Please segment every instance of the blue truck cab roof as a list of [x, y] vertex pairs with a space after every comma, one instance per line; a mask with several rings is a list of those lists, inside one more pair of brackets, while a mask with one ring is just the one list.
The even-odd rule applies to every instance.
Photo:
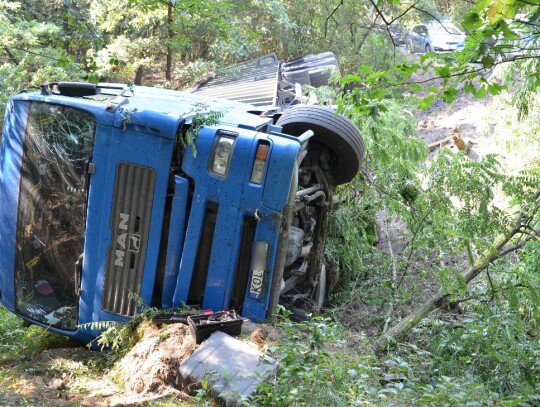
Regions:
[[116, 89], [110, 90], [106, 87], [100, 94], [80, 97], [68, 96], [57, 93], [44, 94], [39, 92], [24, 93], [14, 96], [12, 100], [24, 100], [48, 102], [89, 109], [96, 117], [97, 123], [122, 128], [129, 126], [143, 129], [150, 133], [157, 134], [167, 138], [175, 138], [180, 124], [190, 124], [193, 117], [197, 115], [219, 112], [222, 117], [218, 120], [222, 124], [254, 130], [268, 130], [264, 127], [271, 123], [271, 119], [258, 116], [257, 107], [244, 103], [210, 98], [191, 93], [166, 89], [141, 86], [133, 88], [124, 88], [121, 92]]

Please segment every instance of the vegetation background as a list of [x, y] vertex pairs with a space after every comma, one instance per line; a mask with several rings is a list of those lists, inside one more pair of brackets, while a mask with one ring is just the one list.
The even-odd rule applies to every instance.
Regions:
[[[230, 64], [274, 52], [282, 59], [331, 50], [340, 60], [341, 75], [333, 88], [319, 90], [319, 99], [329, 98], [360, 127], [368, 151], [362, 175], [339, 192], [347, 201], [333, 216], [326, 258], [333, 272], [333, 290], [325, 316], [292, 325], [285, 317], [277, 327], [282, 336], [267, 351], [282, 361], [279, 372], [253, 403], [270, 406], [389, 405], [540, 406], [540, 238], [539, 211], [540, 129], [538, 88], [540, 73], [538, 66], [540, 1], [492, 0], [462, 1], [436, 0], [199, 0], [76, 0], [0, 1], [0, 118], [9, 96], [47, 81], [76, 80], [125, 82], [185, 89]], [[39, 405], [34, 396], [28, 396], [29, 376], [36, 369], [51, 377], [60, 374], [84, 377], [105, 376], [116, 357], [107, 354], [59, 365], [33, 363], [44, 350], [66, 342], [38, 328], [22, 329], [21, 322], [0, 308], [0, 390], [1, 405]], [[489, 105], [485, 135], [498, 153], [475, 156], [446, 148], [429, 149], [417, 131], [448, 103], [483, 97]], [[405, 55], [396, 40], [410, 27], [422, 21], [447, 19], [461, 26], [468, 35], [464, 50], [449, 54]], [[55, 390], [52, 398], [61, 405], [67, 393], [78, 394], [73, 404], [83, 400], [88, 391], [78, 380]], [[209, 406], [216, 402], [203, 389], [191, 402]], [[147, 405], [177, 405], [181, 401], [163, 398]]]

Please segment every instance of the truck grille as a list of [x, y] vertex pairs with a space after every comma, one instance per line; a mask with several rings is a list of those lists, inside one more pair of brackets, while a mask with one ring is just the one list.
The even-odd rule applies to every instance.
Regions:
[[149, 231], [156, 174], [152, 168], [121, 162], [117, 165], [113, 198], [110, 221], [111, 235], [111, 242], [108, 253], [103, 290], [102, 307], [105, 311], [124, 316], [134, 316], [137, 311], [137, 300], [131, 294], [138, 296], [140, 292], [145, 262], [148, 236]]

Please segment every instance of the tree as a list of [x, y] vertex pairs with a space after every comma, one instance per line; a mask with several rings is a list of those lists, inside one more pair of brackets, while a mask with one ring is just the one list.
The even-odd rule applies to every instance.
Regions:
[[[74, 53], [82, 58], [77, 61], [74, 56], [57, 44], [65, 45], [68, 49], [71, 45], [67, 39], [69, 33], [76, 40], [77, 36], [68, 22], [69, 14], [61, 14], [64, 17], [48, 20], [47, 16], [42, 14], [39, 4], [27, 4], [20, 2], [11, 2], [0, 0], [0, 33], [2, 37], [2, 44], [0, 48], [0, 129], [2, 124], [4, 107], [8, 97], [30, 87], [34, 87], [45, 81], [56, 81], [84, 77], [84, 46]], [[42, 9], [62, 9], [61, 2], [52, 2]]]
[[[526, 257], [529, 250], [536, 250], [529, 243], [539, 239], [538, 193], [537, 186], [540, 181], [538, 161], [527, 162], [528, 168], [518, 173], [504, 174], [493, 156], [477, 163], [459, 155], [452, 157], [442, 152], [429, 167], [409, 167], [409, 175], [402, 173], [415, 190], [413, 200], [397, 205], [393, 202], [402, 200], [390, 188], [399, 188], [399, 176], [385, 189], [382, 185], [388, 172], [385, 166], [370, 168], [375, 174], [366, 173], [373, 186], [384, 191], [381, 199], [407, 222], [411, 235], [408, 260], [394, 268], [392, 289], [395, 295], [407, 274], [411, 258], [417, 249], [427, 247], [440, 255], [468, 253], [469, 268], [463, 271], [456, 268], [433, 266], [431, 270], [441, 285], [441, 291], [415, 308], [381, 336], [375, 344], [377, 350], [385, 349], [388, 343], [400, 338], [418, 324], [434, 310], [478, 298], [468, 295], [467, 284], [482, 274], [487, 277], [491, 286], [486, 293], [496, 290], [487, 271], [489, 265], [516, 251], [518, 257]], [[363, 67], [358, 73], [345, 76], [342, 80], [343, 84], [355, 83], [360, 85], [347, 95], [342, 105], [343, 110], [364, 117], [371, 116], [378, 122], [386, 116], [387, 106], [386, 98], [399, 92], [410, 94], [417, 91], [425, 92], [419, 106], [427, 109], [438, 97], [451, 104], [462, 90], [480, 99], [487, 94], [498, 95], [504, 90], [506, 84], [494, 76], [488, 75], [495, 66], [511, 62], [513, 71], [519, 70], [525, 79], [513, 83], [519, 89], [514, 100], [519, 104], [522, 113], [536, 106], [531, 97], [538, 88], [538, 56], [536, 44], [540, 38], [536, 23], [540, 17], [540, 8], [527, 3], [513, 2], [483, 1], [476, 4], [464, 17], [462, 24], [467, 31], [466, 47], [450, 57], [446, 55], [428, 54], [413, 62], [406, 61], [387, 70], [375, 71], [370, 67]], [[373, 2], [374, 11], [388, 26], [411, 11], [421, 11], [437, 20], [436, 13], [420, 9], [418, 3]], [[494, 189], [502, 190], [510, 204], [508, 208], [497, 208], [493, 201]], [[414, 74], [433, 72], [429, 80], [414, 83]], [[441, 86], [420, 86], [433, 81], [433, 76], [440, 81]], [[400, 159], [398, 153], [388, 154], [394, 161]], [[410, 177], [411, 173], [422, 180], [422, 185]], [[515, 221], [508, 221], [513, 212], [517, 213]], [[517, 276], [519, 268], [512, 268]], [[531, 145], [538, 145], [534, 138]], [[393, 312], [391, 300], [389, 312]]]

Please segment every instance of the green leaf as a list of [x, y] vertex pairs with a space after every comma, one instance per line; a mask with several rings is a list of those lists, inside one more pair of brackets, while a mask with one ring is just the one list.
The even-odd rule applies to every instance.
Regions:
[[359, 76], [355, 74], [347, 74], [340, 79], [340, 82], [344, 85], [346, 85], [352, 83], [363, 83], [364, 81], [364, 79]]
[[450, 69], [447, 65], [443, 65], [445, 66], [434, 67], [434, 70], [437, 75], [443, 78], [446, 78], [450, 76], [451, 72], [450, 73]]
[[476, 9], [481, 10], [486, 8], [487, 7], [491, 4], [492, 0], [478, 0], [476, 5]]
[[506, 87], [506, 86], [493, 82], [491, 83], [489, 83], [487, 88], [488, 92], [492, 95], [497, 95], [501, 93], [501, 91], [505, 89]]
[[473, 89], [475, 90], [471, 92], [475, 98], [480, 99], [484, 97], [486, 95], [487, 91], [487, 87], [485, 86], [481, 86], [481, 87], [477, 89]]
[[492, 66], [495, 61], [494, 60], [490, 55], [484, 55], [481, 60], [481, 64], [485, 67], [487, 67]]
[[405, 77], [408, 77], [418, 70], [421, 66], [417, 64], [410, 64], [412, 65], [404, 64], [398, 64], [393, 68]]
[[64, 55], [62, 55], [57, 61], [58, 66], [62, 67], [60, 68], [65, 68], [69, 67], [70, 63], [69, 59]]
[[503, 7], [501, 12], [503, 16], [504, 17], [508, 19], [512, 19], [516, 16], [518, 9], [518, 7], [516, 3], [511, 4], [507, 3]]
[[380, 100], [385, 97], [387, 93], [385, 90], [385, 89], [379, 87], [372, 90], [368, 93], [369, 97], [372, 99]]
[[368, 75], [373, 72], [373, 67], [370, 65], [363, 65], [359, 67], [358, 72], [361, 75]]
[[480, 18], [478, 14], [479, 13], [473, 12], [466, 14], [463, 19], [462, 24], [465, 29], [469, 31], [473, 31], [481, 27], [483, 23]]
[[378, 71], [369, 75], [366, 79], [367, 82], [374, 83], [379, 79], [381, 79], [387, 77], [389, 73], [388, 71]]
[[421, 85], [417, 84], [410, 84], [408, 85], [411, 90], [416, 91], [422, 91], [423, 89], [423, 87]]
[[417, 107], [420, 109], [425, 109], [429, 108], [432, 104], [435, 98], [435, 95], [431, 95], [433, 96], [429, 96], [421, 100]]
[[475, 90], [475, 88], [473, 84], [469, 81], [464, 84], [464, 90], [466, 93], [470, 93], [472, 94]]
[[518, 398], [510, 401], [503, 401], [503, 406], [506, 407], [510, 407], [519, 406], [519, 405], [527, 402], [529, 400], [521, 398]]
[[448, 103], [452, 103], [455, 99], [455, 98], [459, 93], [457, 89], [453, 88], [446, 88], [440, 95], [441, 98]]
[[99, 75], [97, 73], [93, 72], [89, 74], [88, 73], [87, 80], [88, 82], [97, 84], [98, 82], [99, 84]]

